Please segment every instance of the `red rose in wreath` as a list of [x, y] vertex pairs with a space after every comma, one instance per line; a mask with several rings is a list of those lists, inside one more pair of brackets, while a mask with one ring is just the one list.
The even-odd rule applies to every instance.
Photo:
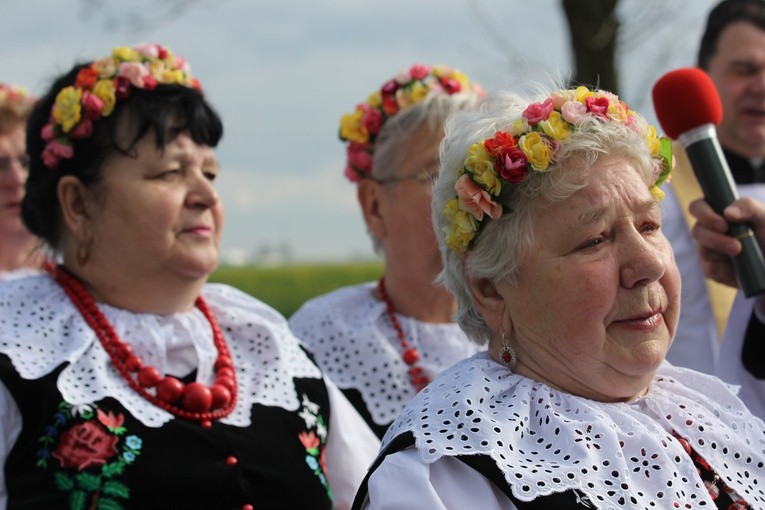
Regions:
[[103, 465], [109, 459], [118, 453], [115, 446], [118, 441], [118, 437], [107, 433], [103, 428], [93, 421], [87, 421], [74, 426], [62, 434], [56, 450], [52, 452], [52, 456], [59, 460], [63, 467], [74, 467], [81, 471], [89, 467]]

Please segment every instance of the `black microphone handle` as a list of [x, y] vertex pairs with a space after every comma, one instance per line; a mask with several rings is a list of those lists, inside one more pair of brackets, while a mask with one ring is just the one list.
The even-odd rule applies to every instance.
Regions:
[[[706, 199], [715, 212], [721, 215], [724, 209], [738, 198], [736, 187], [720, 145], [715, 136], [692, 142], [685, 147], [689, 160]], [[739, 285], [747, 298], [765, 292], [765, 260], [759, 245], [748, 223], [729, 224], [728, 234], [740, 240], [743, 248], [740, 254], [732, 258], [732, 263]]]

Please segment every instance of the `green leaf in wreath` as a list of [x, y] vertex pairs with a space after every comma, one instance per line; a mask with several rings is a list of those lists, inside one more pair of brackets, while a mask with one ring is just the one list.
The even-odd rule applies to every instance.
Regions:
[[78, 490], [71, 492], [69, 499], [70, 503], [70, 510], [85, 510], [87, 507], [88, 494], [82, 491]]
[[58, 489], [64, 491], [70, 491], [74, 489], [74, 479], [66, 473], [60, 472], [55, 472], [54, 475], [55, 484]]
[[75, 476], [77, 482], [79, 487], [80, 488], [89, 492], [93, 492], [101, 488], [101, 476], [97, 475], [87, 472], [81, 472]]
[[103, 486], [103, 493], [109, 496], [117, 497], [125, 499], [128, 499], [130, 495], [129, 492], [129, 488], [124, 484], [118, 481], [114, 480], [107, 480]]
[[101, 497], [98, 502], [97, 506], [98, 510], [125, 510], [121, 503], [116, 500], [112, 498], [106, 497]]

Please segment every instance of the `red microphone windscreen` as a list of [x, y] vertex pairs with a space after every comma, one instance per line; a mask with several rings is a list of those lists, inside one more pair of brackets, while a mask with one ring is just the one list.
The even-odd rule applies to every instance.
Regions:
[[698, 68], [682, 68], [670, 72], [661, 77], [654, 86], [652, 92], [655, 111], [662, 128], [669, 137], [676, 139], [683, 133], [708, 123], [716, 125], [721, 121], [723, 112], [718, 92], [710, 77], [702, 70]]

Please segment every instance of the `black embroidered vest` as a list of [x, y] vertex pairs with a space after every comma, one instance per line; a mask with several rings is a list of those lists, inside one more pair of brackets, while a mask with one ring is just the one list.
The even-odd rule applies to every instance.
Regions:
[[117, 400], [107, 398], [87, 406], [73, 406], [64, 402], [55, 382], [64, 366], [38, 380], [25, 380], [19, 376], [6, 356], [0, 354], [0, 379], [12, 395], [21, 412], [24, 427], [4, 464], [9, 509], [99, 509], [103, 510], [184, 508], [189, 509], [232, 509], [253, 508], [258, 510], [294, 508], [331, 509], [332, 503], [324, 468], [324, 453], [329, 421], [329, 397], [322, 379], [295, 379], [296, 392], [301, 403], [296, 412], [257, 404], [252, 407], [252, 425], [243, 428], [216, 422], [207, 430], [197, 423], [174, 419], [158, 428], [147, 427], [131, 416]]

